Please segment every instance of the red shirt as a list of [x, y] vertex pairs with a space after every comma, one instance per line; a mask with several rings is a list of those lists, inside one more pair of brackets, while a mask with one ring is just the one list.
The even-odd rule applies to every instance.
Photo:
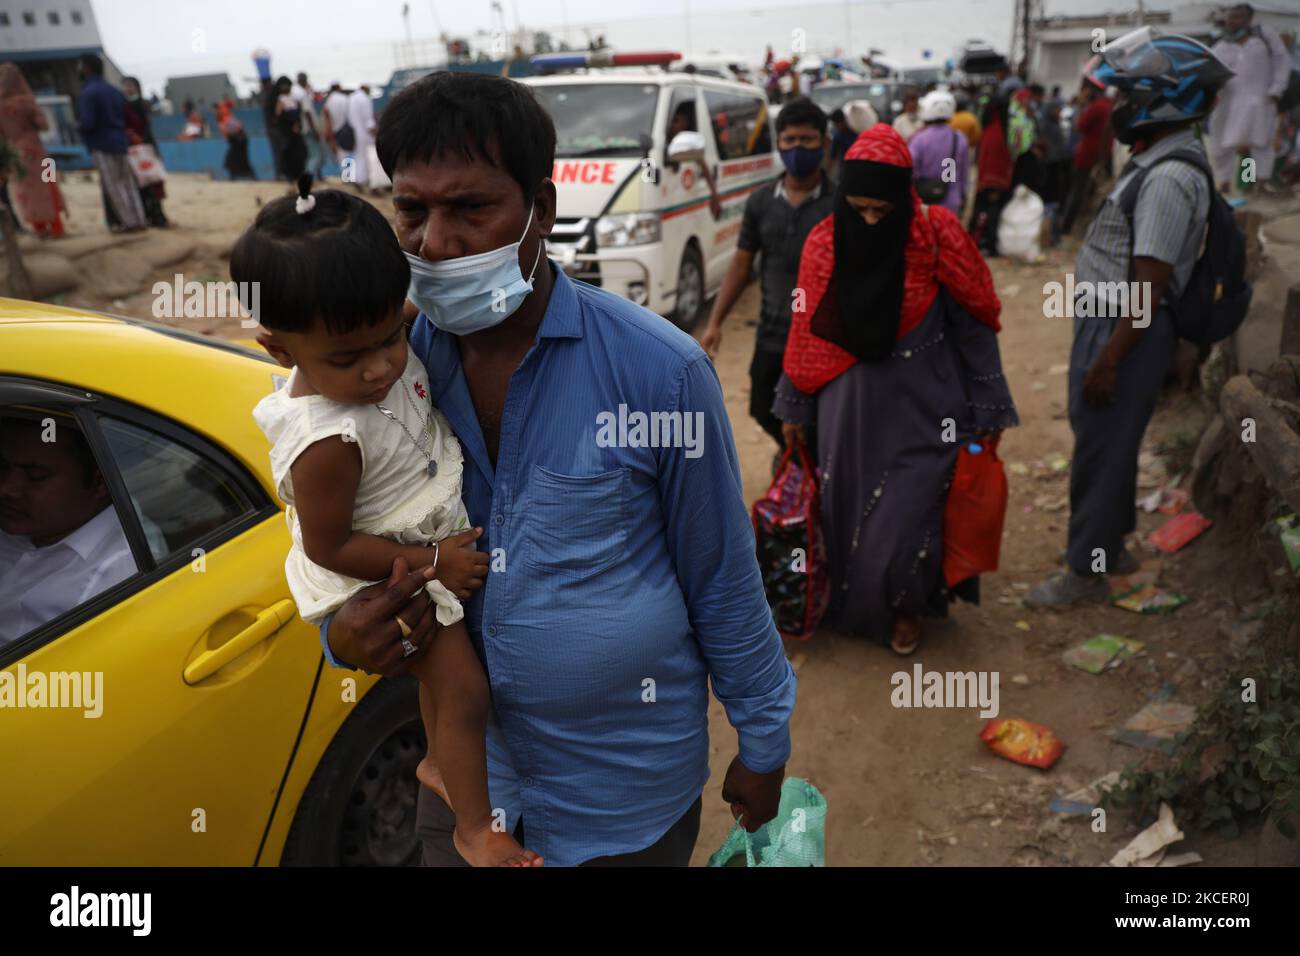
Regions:
[[1111, 101], [1102, 95], [1093, 99], [1083, 111], [1078, 120], [1079, 139], [1075, 149], [1074, 160], [1075, 169], [1089, 170], [1097, 164], [1111, 144], [1112, 134], [1110, 123]]

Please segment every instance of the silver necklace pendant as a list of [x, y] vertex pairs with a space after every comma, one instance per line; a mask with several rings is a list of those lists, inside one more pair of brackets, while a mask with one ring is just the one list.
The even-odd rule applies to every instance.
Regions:
[[436, 460], [430, 459], [427, 466], [427, 472], [430, 477], [436, 477], [438, 470], [438, 465]]

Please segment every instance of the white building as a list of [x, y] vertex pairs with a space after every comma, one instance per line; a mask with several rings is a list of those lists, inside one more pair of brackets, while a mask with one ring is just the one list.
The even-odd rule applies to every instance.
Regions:
[[76, 70], [76, 58], [83, 53], [94, 53], [104, 59], [106, 79], [115, 84], [120, 83], [121, 73], [104, 52], [98, 26], [89, 0], [0, 0], [0, 61], [12, 61], [19, 65], [35, 93], [60, 93], [75, 96], [79, 88]]

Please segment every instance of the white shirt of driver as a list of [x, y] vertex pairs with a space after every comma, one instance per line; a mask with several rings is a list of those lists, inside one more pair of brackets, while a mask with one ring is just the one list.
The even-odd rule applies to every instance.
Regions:
[[138, 572], [137, 567], [114, 507], [107, 506], [93, 518], [59, 541], [44, 547], [34, 546], [28, 537], [0, 532], [0, 648]]

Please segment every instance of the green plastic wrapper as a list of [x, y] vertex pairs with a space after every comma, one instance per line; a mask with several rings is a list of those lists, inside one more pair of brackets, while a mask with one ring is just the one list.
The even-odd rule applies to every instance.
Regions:
[[708, 861], [708, 867], [825, 867], [825, 822], [827, 807], [825, 799], [815, 786], [801, 778], [787, 777], [783, 783], [777, 816], [751, 834], [738, 824], [734, 824], [722, 846]]

